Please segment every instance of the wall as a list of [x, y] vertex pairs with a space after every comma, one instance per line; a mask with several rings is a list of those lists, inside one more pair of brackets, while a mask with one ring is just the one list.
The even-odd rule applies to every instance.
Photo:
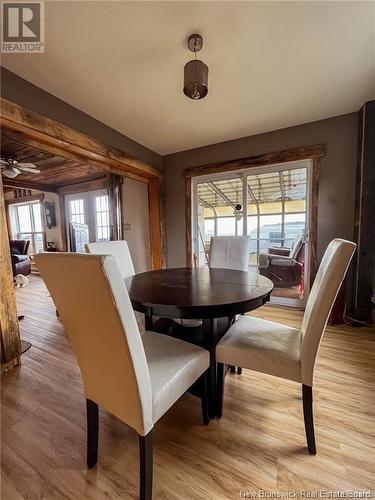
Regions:
[[162, 169], [162, 156], [127, 137], [77, 109], [51, 94], [43, 90], [1, 66], [1, 96], [42, 115], [60, 122], [76, 130], [86, 134], [110, 146], [142, 160], [157, 168]]
[[355, 195], [358, 113], [352, 113], [328, 119], [217, 144], [169, 155], [164, 158], [166, 210], [167, 256], [168, 267], [184, 266], [186, 262], [185, 186], [183, 172], [185, 168], [217, 162], [284, 150], [286, 149], [322, 143], [326, 144], [327, 152], [321, 163], [319, 190], [318, 231], [317, 252], [320, 259], [329, 241], [336, 237], [351, 239], [353, 235]]
[[128, 178], [124, 178], [123, 191], [123, 224], [132, 224], [132, 229], [124, 231], [124, 237], [128, 243], [130, 252], [136, 273], [143, 272], [151, 269], [150, 244], [148, 201], [148, 185]]
[[[46, 242], [53, 241], [59, 250], [61, 251], [63, 247], [62, 244], [62, 238], [61, 223], [60, 212], [59, 197], [56, 193], [37, 191], [39, 190], [31, 190], [32, 195], [37, 195], [44, 194], [44, 200], [54, 204], [55, 208], [56, 218], [56, 227], [50, 228], [49, 230], [45, 224], [46, 234]], [[5, 194], [5, 200], [14, 200], [14, 195], [13, 191], [7, 191]], [[24, 201], [21, 197], [16, 200], [21, 203]], [[45, 213], [43, 208], [43, 213], [44, 221], [46, 224], [45, 217]]]

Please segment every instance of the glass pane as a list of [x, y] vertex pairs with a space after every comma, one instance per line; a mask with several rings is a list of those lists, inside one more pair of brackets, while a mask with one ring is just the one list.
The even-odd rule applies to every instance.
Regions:
[[297, 212], [306, 210], [306, 196], [307, 174], [306, 168], [302, 168], [300, 169], [286, 170], [282, 172], [283, 185], [285, 201], [285, 212]]
[[259, 230], [260, 244], [260, 253], [268, 253], [269, 247], [278, 247], [282, 245], [283, 238], [282, 231], [282, 218], [281, 214], [277, 215], [266, 215], [260, 216], [260, 226]]
[[39, 203], [33, 203], [32, 206], [34, 222], [34, 230], [41, 233], [42, 229], [41, 210], [41, 204]]
[[253, 216], [249, 216], [247, 224], [248, 234], [250, 237], [250, 253], [249, 264], [253, 266], [257, 266], [258, 259], [257, 254], [257, 246], [258, 248], [257, 236], [258, 218]]
[[218, 218], [217, 223], [217, 232], [219, 236], [231, 236], [235, 235], [235, 217], [225, 217], [221, 218]]
[[108, 195], [95, 196], [96, 225], [96, 238], [98, 241], [103, 240], [109, 240], [109, 223], [108, 200]]
[[214, 219], [205, 219], [204, 222], [204, 240], [206, 243], [210, 243], [210, 240], [213, 235], [214, 237]]
[[30, 210], [29, 205], [22, 205], [17, 207], [17, 210], [19, 222], [19, 228], [20, 232], [28, 232], [32, 231], [32, 227], [30, 214]]
[[43, 251], [44, 249], [44, 245], [43, 234], [41, 233], [34, 233], [34, 253], [38, 253]]
[[285, 236], [285, 242], [284, 246], [288, 248], [292, 247], [293, 243], [298, 236], [302, 235], [305, 228], [305, 213], [301, 213], [297, 214], [285, 214], [285, 224], [284, 228]]

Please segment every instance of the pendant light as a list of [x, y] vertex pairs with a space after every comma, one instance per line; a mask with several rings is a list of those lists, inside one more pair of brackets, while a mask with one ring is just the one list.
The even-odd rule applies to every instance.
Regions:
[[202, 35], [197, 34], [192, 34], [188, 39], [188, 47], [193, 53], [194, 51], [195, 58], [187, 63], [184, 67], [184, 84], [183, 91], [186, 96], [194, 100], [199, 100], [205, 97], [208, 92], [208, 66], [200, 60], [196, 59], [196, 53], [201, 50], [203, 43]]

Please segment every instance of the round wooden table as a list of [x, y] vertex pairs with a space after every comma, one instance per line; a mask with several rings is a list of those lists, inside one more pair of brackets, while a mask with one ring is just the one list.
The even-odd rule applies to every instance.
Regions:
[[[213, 417], [215, 408], [216, 370], [215, 350], [216, 346], [237, 314], [242, 314], [258, 308], [268, 301], [274, 284], [267, 278], [255, 273], [227, 269], [207, 268], [173, 268], [137, 274], [125, 280], [131, 301], [134, 309], [145, 314], [145, 330], [153, 330], [153, 316], [187, 319], [202, 319], [202, 345], [210, 351], [211, 360], [210, 369], [211, 390], [210, 395], [210, 413]], [[225, 328], [218, 328], [218, 318], [226, 318]]]

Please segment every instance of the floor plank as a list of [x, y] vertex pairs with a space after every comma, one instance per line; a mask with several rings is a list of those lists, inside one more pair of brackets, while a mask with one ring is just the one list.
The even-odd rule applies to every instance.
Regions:
[[[226, 382], [224, 416], [220, 421], [212, 421], [208, 427], [202, 426], [199, 400], [186, 394], [155, 426], [155, 499], [181, 500], [210, 499], [238, 499], [241, 491], [249, 493], [260, 491], [342, 490], [368, 491], [374, 488], [375, 466], [375, 330], [371, 328], [352, 329], [346, 326], [328, 327], [323, 340], [316, 371], [314, 400], [318, 454], [312, 457], [306, 453], [301, 403], [300, 387], [294, 383], [244, 370], [242, 375], [228, 375]], [[136, 499], [138, 494], [138, 447], [136, 433], [102, 410], [99, 461], [96, 469], [88, 471], [85, 466], [85, 403], [78, 367], [66, 336], [55, 313], [55, 309], [41, 279], [33, 275], [27, 288], [17, 290], [18, 310], [26, 317], [21, 323], [21, 336], [32, 343], [32, 348], [22, 356], [22, 366], [2, 376], [2, 429], [1, 440], [2, 482], [1, 499]], [[292, 309], [265, 306], [252, 315], [298, 327], [301, 323], [302, 313]]]

